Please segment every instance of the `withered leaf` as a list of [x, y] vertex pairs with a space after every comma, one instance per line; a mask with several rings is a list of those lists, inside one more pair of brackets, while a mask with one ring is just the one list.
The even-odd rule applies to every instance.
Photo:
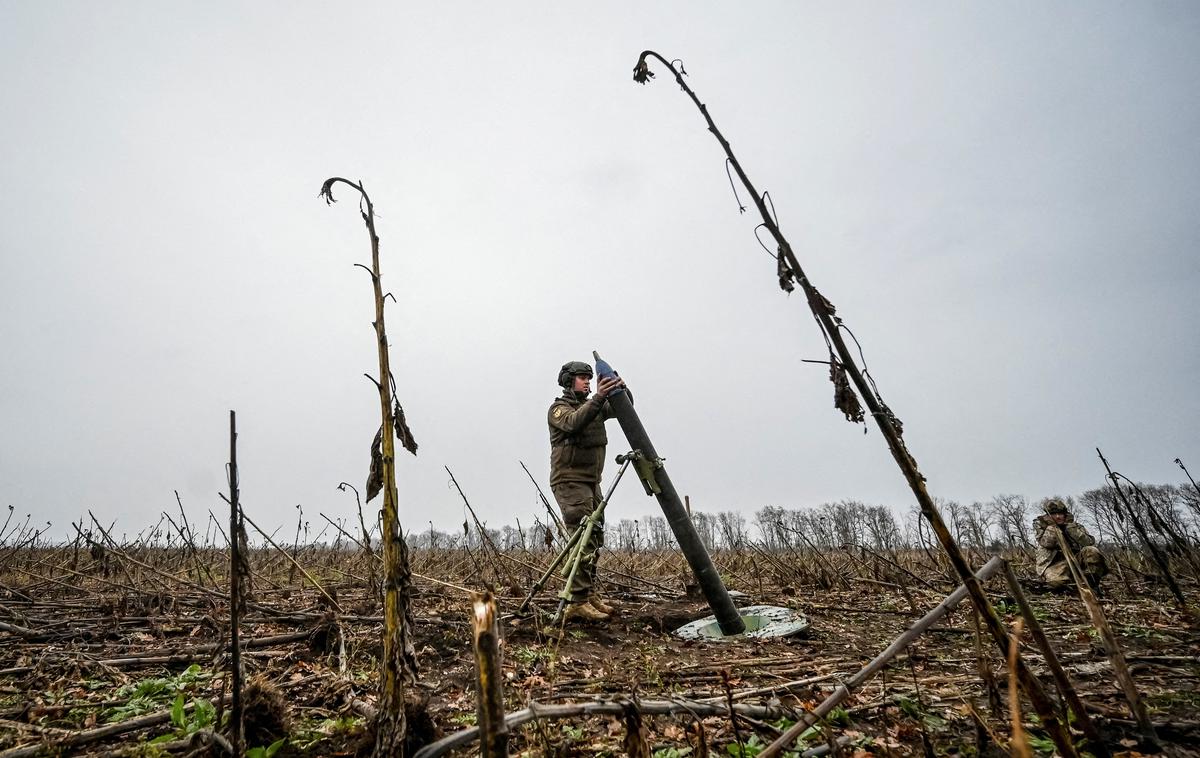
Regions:
[[645, 59], [641, 59], [635, 67], [633, 77], [636, 82], [643, 84], [647, 83], [648, 79], [654, 78], [654, 73], [649, 70], [648, 65]]
[[418, 446], [412, 433], [407, 424], [406, 418], [403, 409], [398, 402], [394, 402], [393, 414], [396, 434], [401, 443], [402, 447], [415, 456], [417, 452]]
[[789, 293], [793, 291], [795, 287], [793, 283], [794, 273], [784, 258], [782, 251], [776, 255], [777, 261], [777, 273], [779, 281], [779, 285], [782, 290]]
[[369, 502], [379, 493], [383, 486], [382, 425], [374, 437], [371, 448], [371, 461], [369, 474], [366, 486], [366, 501]]
[[843, 412], [847, 420], [856, 423], [864, 422], [864, 414], [856, 394], [851, 387], [844, 367], [831, 354], [830, 367], [830, 378], [835, 388], [834, 399], [835, 408]]

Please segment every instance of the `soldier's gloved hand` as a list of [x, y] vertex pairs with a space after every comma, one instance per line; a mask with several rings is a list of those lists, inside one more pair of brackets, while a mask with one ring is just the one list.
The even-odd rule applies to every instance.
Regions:
[[602, 377], [597, 384], [596, 397], [604, 399], [613, 391], [625, 384], [619, 377]]

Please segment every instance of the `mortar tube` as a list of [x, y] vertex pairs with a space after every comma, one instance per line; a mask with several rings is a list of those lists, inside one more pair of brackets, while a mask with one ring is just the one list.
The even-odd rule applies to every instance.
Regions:
[[[609, 394], [608, 401], [631, 448], [639, 452], [650, 463], [656, 466], [651, 473], [659, 491], [654, 494], [707, 602], [714, 614], [722, 633], [727, 636], [745, 632], [745, 623], [736, 608], [694, 526], [653, 445], [627, 392], [621, 388]], [[619, 375], [594, 351], [597, 379]]]

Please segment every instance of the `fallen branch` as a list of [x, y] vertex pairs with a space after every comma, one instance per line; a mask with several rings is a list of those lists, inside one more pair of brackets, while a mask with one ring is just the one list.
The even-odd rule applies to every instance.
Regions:
[[[507, 714], [505, 718], [505, 725], [509, 729], [540, 719], [555, 720], [580, 716], [608, 715], [623, 716], [634, 701], [622, 698], [614, 701], [601, 701], [548, 705], [531, 702], [529, 708]], [[657, 715], [686, 714], [696, 716], [727, 716], [731, 713], [727, 705], [681, 700], [645, 700], [639, 699], [636, 706], [642, 714]], [[450, 735], [426, 746], [415, 754], [413, 758], [436, 758], [452, 750], [463, 748], [479, 739], [479, 727], [473, 727]], [[735, 704], [732, 711], [738, 715], [764, 719], [775, 719], [794, 716], [794, 712], [784, 707]], [[355, 703], [360, 708], [367, 704]]]
[[[896, 639], [881, 653], [847, 681], [836, 688], [834, 692], [813, 710], [802, 715], [793, 726], [760, 753], [758, 758], [770, 758], [778, 754], [790, 745], [805, 731], [823, 719], [836, 707], [886, 665], [913, 641], [954, 608], [968, 595], [968, 588], [964, 584], [948, 596], [937, 606]], [[1004, 563], [1003, 559], [997, 556], [988, 561], [975, 575], [976, 582], [982, 582], [1000, 570]]]

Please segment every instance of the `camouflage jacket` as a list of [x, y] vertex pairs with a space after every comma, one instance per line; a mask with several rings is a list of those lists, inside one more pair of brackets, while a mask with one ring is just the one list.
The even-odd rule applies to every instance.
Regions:
[[[1057, 526], [1048, 515], [1041, 515], [1034, 520], [1034, 533], [1037, 544], [1036, 556], [1036, 568], [1039, 575], [1044, 575], [1050, 567], [1064, 561], [1056, 534]], [[1084, 547], [1094, 545], [1095, 540], [1080, 523], [1071, 520], [1062, 525], [1067, 541], [1074, 554]]]
[[596, 483], [600, 482], [604, 464], [605, 449], [608, 441], [604, 422], [613, 416], [612, 409], [606, 398], [598, 398], [594, 395], [585, 399], [578, 398], [573, 391], [567, 390], [549, 408], [548, 415], [551, 449], [550, 485], [569, 482]]

